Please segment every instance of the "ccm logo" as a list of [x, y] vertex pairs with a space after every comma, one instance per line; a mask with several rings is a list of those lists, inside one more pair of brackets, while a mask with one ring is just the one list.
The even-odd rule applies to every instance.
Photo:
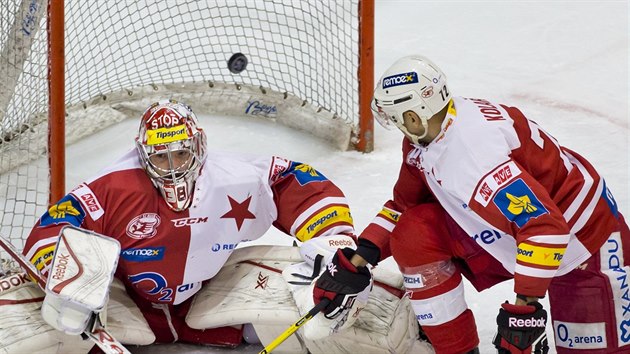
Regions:
[[172, 223], [173, 221], [175, 227], [181, 227], [200, 223], [204, 223], [208, 221], [208, 217], [192, 217], [190, 218], [184, 218], [172, 220]]

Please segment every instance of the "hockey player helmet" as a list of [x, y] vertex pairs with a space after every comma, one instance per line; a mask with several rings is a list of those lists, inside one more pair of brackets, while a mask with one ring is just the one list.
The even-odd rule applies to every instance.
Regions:
[[[446, 77], [439, 67], [427, 58], [419, 55], [413, 55], [404, 57], [396, 61], [381, 77], [376, 86], [371, 106], [375, 119], [385, 128], [390, 129], [395, 126], [411, 139], [413, 143], [420, 144], [419, 140], [425, 137], [428, 132], [428, 120], [446, 106], [450, 100], [451, 96], [447, 86]], [[410, 133], [404, 125], [403, 112], [412, 111], [418, 115], [424, 128], [424, 133], [419, 136]]]
[[154, 185], [160, 192], [169, 207], [175, 211], [182, 211], [190, 206], [195, 182], [199, 175], [206, 156], [206, 136], [204, 131], [199, 127], [197, 118], [189, 106], [173, 100], [163, 100], [152, 104], [143, 114], [136, 142], [140, 162]]

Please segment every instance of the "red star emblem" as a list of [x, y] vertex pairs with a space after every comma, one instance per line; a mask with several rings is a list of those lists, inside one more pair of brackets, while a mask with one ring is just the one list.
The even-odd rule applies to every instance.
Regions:
[[224, 214], [221, 218], [234, 218], [237, 228], [239, 231], [245, 219], [256, 219], [255, 215], [251, 213], [248, 209], [249, 205], [251, 201], [251, 196], [250, 196], [242, 202], [235, 201], [232, 197], [228, 196], [229, 202], [231, 206], [231, 210]]

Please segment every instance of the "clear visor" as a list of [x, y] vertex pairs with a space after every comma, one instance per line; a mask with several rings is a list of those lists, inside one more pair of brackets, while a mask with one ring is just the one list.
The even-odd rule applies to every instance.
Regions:
[[374, 117], [379, 124], [383, 127], [388, 130], [392, 130], [397, 127], [396, 126], [395, 124], [389, 117], [381, 108], [377, 106], [375, 100], [372, 100], [371, 107], [372, 112]]

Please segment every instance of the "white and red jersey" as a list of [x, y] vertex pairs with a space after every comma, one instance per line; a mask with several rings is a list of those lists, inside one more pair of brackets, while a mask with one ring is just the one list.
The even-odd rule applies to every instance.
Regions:
[[122, 246], [116, 276], [141, 296], [152, 302], [178, 304], [195, 294], [200, 288], [202, 282], [216, 275], [239, 243], [260, 238], [272, 226], [303, 241], [322, 235], [354, 233], [353, 225], [347, 201], [343, 193], [328, 179], [309, 165], [276, 157], [261, 158], [238, 155], [210, 153], [196, 182], [191, 207], [178, 213], [169, 208], [138, 162], [137, 152], [133, 149], [100, 175], [80, 185], [54, 205], [42, 216], [27, 239], [23, 254], [45, 274], [56, 244], [57, 236], [64, 225], [72, 224], [117, 239]]
[[394, 188], [394, 196], [361, 235], [379, 246], [382, 258], [389, 256], [388, 236], [402, 212], [417, 204], [437, 200], [466, 233], [498, 260], [515, 277], [515, 292], [533, 296], [544, 296], [552, 276], [565, 274], [581, 264], [600, 248], [616, 225], [617, 206], [603, 179], [583, 157], [559, 145], [557, 141], [516, 109], [484, 100], [456, 97], [450, 103], [440, 134], [426, 146], [415, 145], [405, 138], [403, 142], [403, 162], [398, 180]]

